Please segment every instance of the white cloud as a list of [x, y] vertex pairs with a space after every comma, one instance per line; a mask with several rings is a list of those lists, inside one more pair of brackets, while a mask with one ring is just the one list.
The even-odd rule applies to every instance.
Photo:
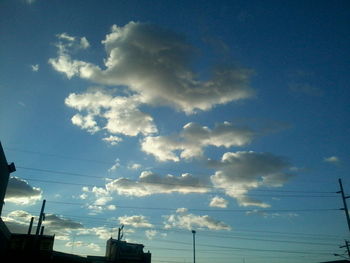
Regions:
[[118, 143], [122, 141], [122, 138], [115, 136], [111, 135], [108, 137], [106, 137], [102, 139], [104, 141], [108, 143], [113, 146], [117, 145]]
[[182, 212], [180, 213], [174, 214], [166, 216], [162, 216], [165, 218], [164, 226], [166, 229], [175, 228], [179, 228], [191, 230], [192, 229], [198, 229], [221, 230], [231, 230], [231, 227], [225, 223], [221, 221], [215, 219], [207, 215], [196, 215], [189, 213]]
[[340, 159], [336, 156], [332, 156], [324, 158], [324, 162], [326, 162], [334, 164], [338, 164], [340, 161]]
[[107, 208], [107, 210], [113, 211], [117, 209], [117, 206], [113, 205], [108, 205]]
[[[128, 136], [136, 136], [141, 133], [141, 134], [148, 135], [157, 132], [157, 129], [153, 122], [153, 118], [149, 115], [140, 111], [138, 108], [140, 103], [138, 98], [135, 96], [126, 97], [118, 96], [113, 96], [101, 90], [100, 91], [88, 92], [81, 94], [77, 94], [73, 93], [68, 96], [65, 101], [66, 105], [79, 111], [80, 113], [73, 116], [72, 121], [73, 124], [92, 133], [93, 133], [102, 129], [105, 130], [111, 134], [120, 134]], [[111, 136], [104, 139], [106, 141], [113, 142], [120, 141], [117, 137]], [[80, 114], [84, 112], [84, 116]]]
[[147, 153], [155, 156], [160, 161], [172, 161], [177, 162], [181, 159], [189, 159], [195, 157], [199, 157], [203, 155], [204, 148], [208, 146], [223, 147], [228, 148], [232, 146], [243, 146], [251, 142], [254, 136], [254, 132], [247, 128], [237, 127], [230, 123], [226, 122], [217, 125], [212, 130], [205, 126], [200, 126], [199, 124], [191, 122], [185, 125], [179, 135], [166, 136], [146, 137], [142, 142], [142, 150]]
[[110, 172], [116, 171], [121, 165], [120, 163], [120, 159], [118, 157], [115, 161], [115, 164], [110, 168], [107, 170]]
[[221, 197], [215, 196], [215, 198], [214, 196], [210, 202], [209, 206], [211, 207], [226, 208], [227, 208], [228, 204], [228, 201], [225, 199]]
[[293, 176], [284, 171], [289, 169], [290, 165], [284, 158], [267, 153], [248, 152], [242, 151], [244, 152], [228, 152], [223, 155], [221, 161], [217, 162], [213, 161], [212, 165], [218, 169], [215, 174], [211, 176], [211, 180], [214, 186], [224, 190], [227, 195], [236, 198], [240, 206], [256, 206], [265, 208], [270, 206], [270, 205], [259, 200], [254, 199], [246, 195], [251, 190], [261, 187], [281, 187]]
[[158, 232], [155, 230], [146, 230], [145, 233], [146, 237], [150, 240], [151, 240], [156, 236]]
[[112, 235], [112, 233], [117, 231], [117, 228], [98, 227], [93, 227], [91, 228], [84, 228], [77, 232], [77, 235], [91, 235], [89, 234], [95, 235], [100, 239], [105, 240], [109, 239]]
[[63, 53], [68, 52], [72, 49], [78, 50], [79, 49], [86, 49], [90, 47], [90, 45], [88, 41], [85, 37], [78, 38], [74, 36], [70, 36], [69, 34], [65, 33], [60, 33], [62, 34], [57, 34], [56, 37], [61, 41], [57, 44], [59, 49], [59, 54], [65, 54]]
[[137, 181], [126, 179], [128, 178], [119, 178], [112, 181], [106, 184], [106, 189], [111, 193], [115, 192], [120, 195], [133, 196], [141, 197], [156, 194], [164, 194], [179, 193], [183, 194], [196, 193], [205, 193], [209, 191], [209, 188], [202, 181], [188, 173], [177, 176], [171, 175], [161, 176], [149, 171], [143, 171], [139, 177]]
[[72, 41], [78, 42], [76, 38], [58, 46], [59, 50], [57, 58], [51, 58], [49, 62], [55, 70], [65, 74], [69, 78], [76, 76], [99, 84], [115, 86], [124, 86], [141, 97], [141, 102], [152, 105], [163, 105], [170, 106], [188, 113], [192, 113], [196, 110], [210, 110], [214, 105], [222, 104], [252, 97], [254, 93], [248, 84], [252, 71], [237, 66], [233, 67], [217, 67], [211, 74], [211, 78], [207, 80], [200, 80], [191, 67], [195, 48], [190, 45], [182, 35], [149, 24], [131, 22], [121, 28], [113, 24], [110, 32], [102, 42], [108, 56], [104, 59], [105, 69], [101, 69], [99, 66], [80, 60], [73, 60], [67, 50]]
[[97, 252], [101, 251], [101, 247], [98, 245], [94, 243], [89, 243], [81, 241], [73, 241], [75, 242], [70, 241], [66, 243], [65, 246], [70, 247], [84, 247], [90, 250], [93, 250]]
[[130, 163], [127, 168], [131, 170], [138, 170], [142, 168], [142, 165], [137, 163]]
[[38, 72], [39, 70], [39, 64], [33, 64], [35, 65], [30, 65], [32, 71], [34, 72]]
[[5, 198], [5, 202], [10, 202], [21, 205], [30, 205], [35, 203], [36, 201], [41, 200], [42, 196], [42, 191], [40, 188], [34, 187], [28, 184], [28, 182], [18, 177], [12, 176], [9, 179]]
[[118, 217], [119, 222], [124, 225], [133, 227], [138, 228], [149, 228], [154, 226], [149, 222], [145, 216], [141, 215], [134, 215], [132, 216], [126, 216]]
[[176, 213], [187, 213], [188, 211], [188, 209], [186, 208], [178, 208], [176, 211]]
[[94, 116], [93, 115], [89, 115], [83, 116], [80, 114], [76, 114], [71, 118], [72, 124], [73, 124], [81, 128], [86, 130], [92, 134], [93, 134], [99, 131], [101, 129], [97, 126], [97, 122], [94, 120]]
[[[95, 186], [90, 189], [88, 187], [84, 187], [82, 188], [83, 194], [80, 195], [80, 199], [87, 200], [89, 200], [86, 205], [88, 209], [92, 210], [93, 214], [101, 213], [105, 210], [109, 210], [111, 211], [116, 209], [116, 205], [107, 204], [113, 200], [113, 198], [108, 190], [104, 188]], [[92, 195], [92, 197], [88, 197]]]

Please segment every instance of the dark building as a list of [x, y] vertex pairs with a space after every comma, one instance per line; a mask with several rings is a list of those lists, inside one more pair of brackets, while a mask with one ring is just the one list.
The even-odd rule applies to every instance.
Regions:
[[124, 263], [151, 263], [151, 254], [148, 250], [147, 254], [143, 252], [144, 245], [141, 244], [129, 243], [125, 241], [118, 240], [110, 238], [107, 242], [106, 249], [106, 258], [107, 262]]
[[42, 261], [47, 261], [51, 260], [52, 256], [54, 240], [54, 236], [48, 235], [37, 235], [39, 236], [28, 234], [23, 234], [11, 233], [11, 235], [6, 255], [14, 260], [18, 260], [31, 258]]

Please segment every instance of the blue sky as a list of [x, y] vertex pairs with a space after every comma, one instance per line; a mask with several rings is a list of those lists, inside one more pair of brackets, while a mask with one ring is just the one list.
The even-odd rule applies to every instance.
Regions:
[[342, 206], [337, 179], [342, 177], [345, 189], [350, 189], [348, 136], [349, 132], [349, 3], [345, 1], [83, 1], [4, 0], [0, 3], [1, 68], [0, 89], [0, 138], [9, 162], [15, 162], [17, 169], [10, 181], [3, 217], [14, 231], [25, 231], [32, 215], [38, 216], [42, 199], [47, 199], [45, 227], [48, 233], [56, 234], [55, 249], [71, 253], [104, 255], [105, 241], [111, 236], [116, 237], [118, 226], [125, 224], [125, 240], [144, 244], [152, 254], [152, 262], [192, 262], [192, 229], [197, 231], [197, 257], [200, 262], [319, 262], [334, 259], [333, 253], [344, 254], [338, 247], [349, 237], [344, 212], [337, 210]]

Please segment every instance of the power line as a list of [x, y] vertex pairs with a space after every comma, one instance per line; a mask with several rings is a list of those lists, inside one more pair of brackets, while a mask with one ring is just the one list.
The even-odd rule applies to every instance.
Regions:
[[30, 154], [34, 154], [38, 155], [51, 157], [65, 159], [79, 161], [83, 161], [91, 163], [91, 162], [103, 164], [116, 164], [113, 162], [109, 162], [100, 160], [92, 159], [80, 158], [71, 156], [67, 156], [58, 154], [50, 153], [46, 153], [37, 151], [29, 150], [24, 150], [22, 149], [5, 147], [5, 149], [9, 151], [20, 152]]
[[[249, 196], [266, 197], [270, 197], [289, 198], [335, 198], [338, 196], [328, 195], [289, 195], [263, 194], [258, 194], [250, 193]], [[104, 185], [86, 184], [70, 182], [57, 181], [49, 180], [35, 179], [33, 178], [23, 177], [20, 179], [23, 179], [29, 181], [33, 181], [47, 183], [55, 184], [72, 185], [81, 186], [94, 187], [98, 187], [103, 188], [106, 186]], [[221, 191], [211, 191], [211, 193], [221, 193]], [[238, 196], [246, 196], [243, 194], [239, 195], [235, 195]]]
[[[324, 209], [266, 209], [261, 211], [268, 212], [314, 212], [339, 211], [339, 209], [328, 208]], [[256, 211], [253, 209], [227, 209], [223, 210], [215, 209], [204, 209], [190, 208], [186, 208], [190, 211], [212, 212], [247, 212]], [[171, 211], [175, 211], [179, 208], [159, 207], [148, 207], [126, 206], [117, 206], [117, 208], [124, 209], [129, 209], [150, 210], [156, 210]], [[60, 204], [75, 205], [85, 205], [87, 204], [81, 203], [66, 202], [56, 201], [47, 201], [47, 202]]]
[[[66, 175], [82, 177], [86, 177], [102, 179], [107, 179], [108, 177], [97, 176], [79, 173], [73, 173], [64, 171], [60, 171], [45, 169], [29, 167], [20, 166], [16, 166], [16, 168], [40, 172], [44, 172], [63, 175]], [[292, 190], [288, 190], [266, 189], [253, 189], [250, 191], [262, 192], [266, 192], [287, 193], [293, 193], [314, 194], [334, 194], [337, 192], [325, 191], [310, 191]], [[176, 184], [172, 183], [150, 182], [140, 182], [135, 180], [127, 179], [130, 181], [136, 183], [150, 184], [161, 185], [166, 185], [186, 187], [204, 187], [210, 189], [221, 189], [212, 185], [198, 184], [195, 185], [191, 184]], [[247, 190], [245, 189], [235, 189], [238, 190]]]
[[57, 174], [66, 175], [82, 177], [96, 178], [101, 179], [106, 179], [106, 177], [97, 176], [84, 174], [79, 173], [75, 173], [60, 171], [37, 168], [27, 167], [20, 166], [16, 166], [16, 168], [27, 170], [35, 171], [39, 172], [43, 172]]
[[[333, 239], [337, 240], [340, 239], [344, 239], [344, 236], [318, 234], [305, 233], [285, 232], [271, 231], [253, 230], [235, 229], [234, 234], [222, 234], [224, 233], [218, 234], [205, 234], [210, 230], [201, 230], [201, 236], [211, 237], [218, 238], [232, 238], [241, 237], [235, 233], [243, 232], [254, 233], [254, 237], [258, 233], [263, 233], [266, 237], [266, 234], [288, 235], [292, 236], [286, 238], [293, 238], [293, 239], [302, 237], [301, 238], [305, 239], [306, 238], [318, 240], [329, 239]], [[116, 217], [108, 219], [100, 217], [92, 216], [80, 216], [68, 214], [60, 214], [59, 216], [70, 218], [74, 218], [83, 219], [89, 221], [96, 221], [114, 223], [111, 221], [117, 221]], [[188, 235], [188, 229], [169, 229], [153, 227], [138, 227], [138, 229], [151, 229], [164, 232], [174, 232]], [[37, 211], [26, 211], [29, 213], [33, 214], [37, 213]], [[152, 224], [155, 225], [163, 226], [162, 224]], [[11, 212], [5, 208], [4, 211]], [[324, 243], [313, 243], [316, 244], [326, 244]], [[264, 239], [260, 239], [263, 241], [268, 241]]]

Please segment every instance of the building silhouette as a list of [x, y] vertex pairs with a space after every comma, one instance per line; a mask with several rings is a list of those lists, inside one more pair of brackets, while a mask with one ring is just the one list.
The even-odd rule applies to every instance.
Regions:
[[10, 173], [15, 172], [15, 167], [14, 163], [8, 164], [0, 141], [0, 262], [21, 262], [70, 263], [80, 262], [89, 263], [151, 263], [151, 252], [143, 253], [144, 245], [140, 244], [130, 243], [121, 240], [121, 231], [123, 227], [119, 228], [118, 239], [114, 239], [110, 238], [106, 243], [106, 252], [105, 256], [91, 256], [83, 257], [76, 255], [53, 250], [55, 235], [44, 235], [44, 227], [40, 225], [44, 216], [43, 212], [45, 204], [45, 199], [40, 213], [39, 222], [35, 234], [31, 233], [33, 222], [33, 217], [29, 225], [27, 234], [11, 233], [11, 232], [1, 218], [1, 214], [4, 201]]

